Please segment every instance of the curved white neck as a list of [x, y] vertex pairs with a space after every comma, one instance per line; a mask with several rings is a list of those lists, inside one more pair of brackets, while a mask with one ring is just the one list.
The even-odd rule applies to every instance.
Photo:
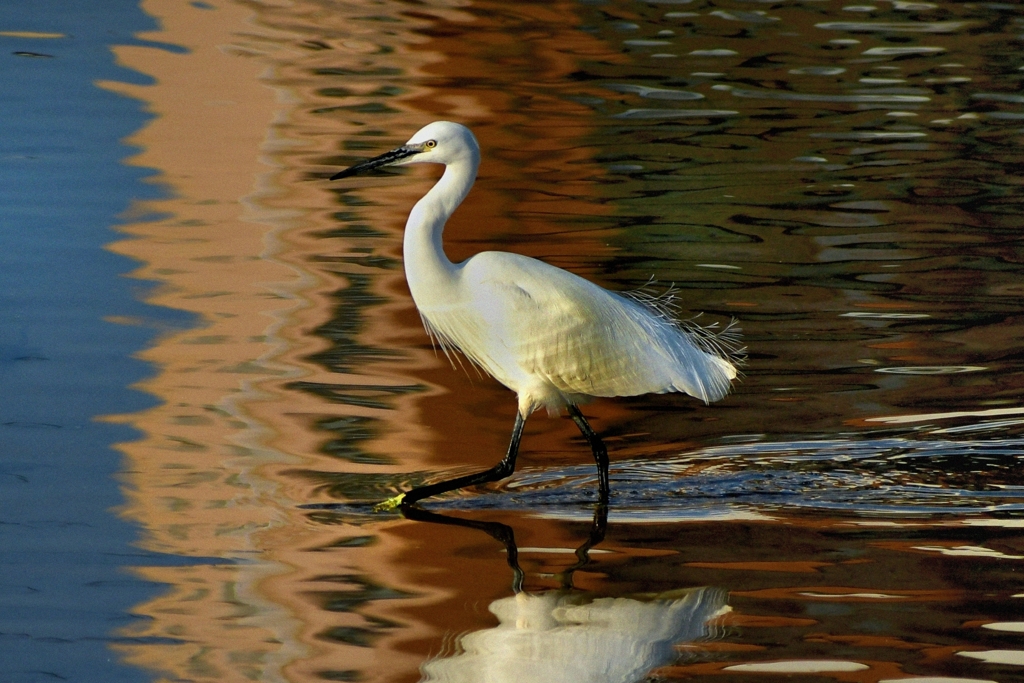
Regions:
[[403, 254], [406, 277], [415, 302], [421, 309], [432, 301], [441, 299], [443, 291], [454, 282], [456, 266], [450, 262], [443, 251], [442, 234], [446, 222], [467, 195], [476, 177], [478, 159], [470, 157], [448, 164], [443, 175], [427, 194], [416, 203], [407, 220], [403, 244]]

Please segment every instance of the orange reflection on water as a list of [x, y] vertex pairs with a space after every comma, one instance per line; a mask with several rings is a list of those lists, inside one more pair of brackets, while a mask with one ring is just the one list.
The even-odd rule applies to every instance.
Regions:
[[[570, 261], [606, 253], [602, 232], [530, 238], [549, 231], [548, 214], [592, 214], [601, 210], [585, 203], [593, 183], [580, 163], [589, 155], [576, 141], [587, 133], [583, 116], [524, 117], [504, 117], [517, 108], [510, 92], [472, 87], [473, 74], [486, 73], [493, 59], [526, 59], [553, 83], [574, 67], [572, 53], [598, 50], [583, 33], [553, 28], [525, 43], [511, 36], [499, 21], [455, 7], [413, 13], [403, 4], [250, 4], [225, 0], [197, 3], [147, 0], [142, 7], [161, 22], [162, 30], [139, 37], [186, 48], [186, 53], [132, 45], [117, 48], [119, 62], [155, 79], [150, 87], [105, 82], [104, 87], [144, 101], [156, 117], [128, 141], [141, 150], [131, 163], [158, 170], [169, 197], [135, 206], [123, 239], [109, 248], [141, 262], [134, 276], [157, 284], [148, 301], [195, 314], [197, 327], [165, 334], [141, 355], [156, 371], [141, 387], [161, 400], [159, 407], [120, 418], [138, 428], [143, 438], [120, 446], [127, 457], [125, 516], [143, 526], [145, 548], [196, 561], [137, 570], [169, 589], [135, 610], [148, 619], [128, 635], [159, 640], [118, 645], [127, 661], [180, 680], [320, 680], [361, 674], [361, 680], [414, 680], [420, 664], [458, 623], [439, 617], [439, 604], [506, 596], [511, 581], [500, 553], [488, 544], [485, 572], [476, 561], [449, 561], [445, 576], [421, 568], [466, 537], [403, 520], [361, 526], [322, 523], [297, 506], [335, 500], [331, 482], [346, 476], [384, 477], [432, 467], [490, 464], [502, 451], [514, 408], [512, 396], [491, 382], [456, 373], [428, 347], [399, 268], [402, 223], [431, 171], [399, 184], [376, 178], [340, 187], [322, 183], [325, 168], [392, 147], [432, 118], [456, 118], [475, 125], [487, 158], [478, 187], [449, 230], [450, 257], [459, 261], [490, 241], [513, 239], [527, 252]], [[524, 9], [522, 24], [564, 26], [569, 4]], [[536, 450], [564, 447], [567, 423], [537, 427]], [[570, 545], [558, 523], [534, 521], [536, 543]], [[551, 158], [550, 178], [525, 177], [523, 159]], [[500, 400], [508, 405], [487, 421], [479, 418]], [[468, 614], [461, 628], [479, 627], [482, 616]], [[457, 402], [424, 400], [446, 393], [461, 397]], [[337, 424], [364, 430], [354, 441]], [[455, 35], [489, 36], [487, 41], [468, 42]], [[337, 607], [363, 594], [357, 609]]]
[[302, 305], [296, 272], [273, 257], [273, 234], [284, 227], [282, 219], [259, 211], [254, 199], [265, 193], [275, 171], [261, 158], [269, 127], [282, 108], [258, 77], [266, 67], [250, 41], [237, 37], [251, 13], [245, 6], [224, 4], [211, 9], [171, 1], [151, 1], [143, 7], [162, 22], [163, 30], [141, 37], [187, 48], [186, 53], [126, 45], [116, 50], [120, 62], [157, 80], [153, 86], [103, 85], [146, 102], [156, 118], [128, 141], [141, 149], [130, 163], [157, 169], [170, 197], [135, 207], [135, 215], [160, 215], [159, 220], [131, 223], [121, 229], [130, 237], [109, 247], [142, 263], [134, 276], [158, 283], [149, 301], [196, 314], [197, 328], [167, 333], [140, 355], [158, 370], [141, 388], [162, 400], [157, 408], [122, 418], [143, 432], [141, 440], [120, 446], [129, 459], [124, 477], [128, 502], [122, 513], [144, 527], [143, 546], [158, 552], [203, 559], [186, 566], [149, 567], [137, 570], [146, 578], [170, 586], [164, 594], [135, 609], [149, 619], [130, 634], [165, 639], [162, 644], [121, 646], [127, 660], [178, 679], [219, 678], [232, 681], [252, 676], [298, 655], [293, 616], [259, 594], [259, 581], [282, 568], [261, 559], [259, 535], [283, 523], [280, 506], [271, 504], [276, 486], [259, 475], [260, 466], [287, 457], [266, 444], [267, 426], [247, 408], [262, 397], [261, 382], [296, 372], [276, 360], [281, 343], [276, 330], [292, 311]]

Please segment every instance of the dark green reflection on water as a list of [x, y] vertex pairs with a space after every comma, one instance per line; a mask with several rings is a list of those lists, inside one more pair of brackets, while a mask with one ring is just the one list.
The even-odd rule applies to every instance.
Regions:
[[[885, 2], [861, 15], [818, 4], [774, 5], [750, 14], [716, 4], [616, 3], [583, 7], [583, 28], [629, 54], [626, 62], [582, 61], [573, 98], [591, 105], [602, 124], [588, 141], [610, 173], [600, 189], [615, 212], [622, 257], [607, 265], [607, 276], [626, 285], [653, 275], [684, 289], [686, 306], [741, 318], [752, 358], [746, 379], [714, 427], [692, 425], [700, 438], [724, 437], [733, 432], [831, 435], [848, 420], [902, 412], [968, 410], [1016, 403], [1020, 306], [1017, 291], [1022, 255], [1016, 236], [1021, 190], [1019, 158], [1021, 65], [1015, 57], [1012, 12], [998, 5], [948, 5], [908, 8]], [[639, 420], [624, 430], [668, 437], [674, 429], [652, 419]], [[1019, 435], [1017, 425], [1003, 424], [1004, 434]], [[734, 115], [700, 115], [705, 109]]]

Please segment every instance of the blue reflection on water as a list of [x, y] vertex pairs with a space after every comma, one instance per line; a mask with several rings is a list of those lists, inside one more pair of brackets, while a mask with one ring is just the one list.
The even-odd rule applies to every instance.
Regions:
[[[1019, 515], [1024, 509], [1024, 484], [1020, 474], [1024, 460], [1024, 439], [962, 441], [895, 437], [854, 441], [839, 439], [761, 442], [710, 447], [671, 458], [635, 458], [614, 463], [611, 468], [611, 517], [618, 521], [663, 521], [702, 520], [742, 516], [764, 518], [794, 510], [838, 512], [842, 514], [899, 516], [931, 514], [972, 514]], [[439, 509], [530, 509], [549, 516], [585, 519], [598, 489], [592, 463], [567, 467], [524, 470], [507, 483], [503, 493], [440, 499], [430, 506]]]
[[[5, 3], [0, 9], [0, 30], [63, 34], [63, 38], [0, 37], [0, 116], [4, 129], [0, 142], [0, 548], [0, 678], [6, 681], [65, 680], [128, 681], [149, 680], [149, 674], [119, 666], [110, 648], [115, 630], [135, 619], [127, 610], [152, 595], [156, 587], [128, 575], [124, 567], [161, 561], [131, 547], [139, 532], [110, 513], [124, 501], [112, 474], [120, 469], [121, 457], [110, 445], [137, 437], [129, 427], [94, 421], [97, 415], [137, 411], [153, 404], [152, 398], [127, 388], [152, 372], [146, 364], [131, 357], [151, 341], [155, 328], [178, 327], [189, 322], [180, 314], [139, 303], [139, 282], [122, 277], [134, 264], [101, 248], [116, 237], [111, 228], [133, 200], [155, 197], [159, 191], [141, 181], [151, 172], [121, 163], [132, 151], [119, 141], [146, 123], [140, 104], [96, 87], [96, 80], [146, 82], [140, 75], [115, 66], [110, 45], [138, 43], [132, 34], [157, 27], [132, 0], [73, 3], [45, 0], [31, 3]], [[110, 315], [132, 317], [148, 323], [140, 326], [114, 325], [103, 320]]]

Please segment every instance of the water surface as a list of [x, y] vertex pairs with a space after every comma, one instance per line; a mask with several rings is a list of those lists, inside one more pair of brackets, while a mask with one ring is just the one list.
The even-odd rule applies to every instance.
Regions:
[[[141, 149], [132, 164], [158, 169], [169, 198], [140, 201], [134, 210], [156, 219], [129, 223], [113, 249], [140, 262], [137, 275], [161, 283], [145, 300], [202, 322], [162, 336], [141, 354], [155, 372], [142, 386], [161, 403], [128, 419], [144, 436], [125, 445], [125, 516], [143, 529], [142, 548], [202, 562], [138, 567], [137, 573], [168, 588], [131, 609], [140, 619], [117, 654], [127, 666], [170, 680], [384, 681], [518, 679], [619, 681], [692, 679], [885, 681], [912, 678], [1009, 681], [1021, 676], [1022, 445], [1020, 391], [1020, 273], [1021, 15], [1014, 4], [887, 2], [324, 3], [306, 0], [285, 5], [218, 2], [147, 6], [162, 28], [136, 37], [184, 48], [118, 47], [121, 62], [153, 78], [155, 85], [118, 87], [158, 115], [130, 140]], [[437, 174], [423, 168], [336, 183], [325, 181], [339, 167], [393, 148], [430, 120], [461, 120], [475, 130], [485, 159], [474, 191], [446, 229], [446, 249], [454, 261], [489, 248], [542, 258], [613, 289], [675, 286], [682, 316], [742, 325], [750, 361], [734, 393], [713, 407], [676, 395], [595, 401], [585, 411], [610, 448], [613, 496], [607, 510], [595, 505], [595, 473], [572, 421], [535, 417], [528, 423], [518, 473], [506, 482], [432, 501], [414, 518], [370, 513], [367, 505], [409, 485], [489, 466], [503, 453], [516, 406], [512, 394], [487, 378], [455, 368], [429, 347], [401, 274], [401, 231], [407, 211]], [[522, 656], [545, 647], [544, 667]]]

